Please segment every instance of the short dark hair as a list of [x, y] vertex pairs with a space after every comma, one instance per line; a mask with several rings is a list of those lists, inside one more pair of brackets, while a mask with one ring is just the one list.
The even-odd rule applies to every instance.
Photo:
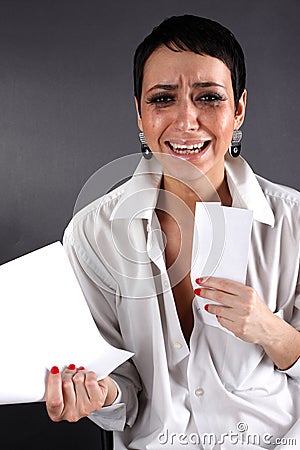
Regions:
[[184, 15], [180, 16], [175, 16], [165, 19], [161, 24], [154, 28], [150, 34], [140, 43], [135, 52], [134, 59], [134, 94], [137, 99], [139, 110], [141, 97], [144, 68], [146, 61], [155, 50], [164, 45], [174, 51], [191, 51], [197, 54], [212, 56], [222, 61], [230, 70], [235, 103], [236, 109], [239, 100], [245, 88], [246, 78], [246, 70], [243, 50], [231, 31], [215, 21], [205, 18], [192, 15]]

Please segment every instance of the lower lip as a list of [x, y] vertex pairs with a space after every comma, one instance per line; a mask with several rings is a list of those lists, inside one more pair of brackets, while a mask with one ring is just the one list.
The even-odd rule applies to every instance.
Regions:
[[211, 142], [209, 142], [209, 143], [205, 148], [205, 149], [200, 151], [197, 153], [182, 154], [174, 152], [169, 146], [167, 143], [167, 146], [171, 155], [177, 157], [181, 159], [190, 161], [191, 160], [196, 160], [202, 158], [210, 148]]

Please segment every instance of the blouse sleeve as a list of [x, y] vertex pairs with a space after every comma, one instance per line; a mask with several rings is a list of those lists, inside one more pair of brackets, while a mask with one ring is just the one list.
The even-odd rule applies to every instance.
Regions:
[[[294, 305], [292, 317], [290, 324], [300, 332], [300, 270], [299, 273], [296, 288]], [[300, 356], [293, 365], [289, 368], [280, 372], [282, 372], [293, 378], [298, 381], [300, 381]]]
[[[116, 303], [118, 296], [118, 285], [100, 261], [95, 265], [81, 245], [74, 240], [70, 225], [65, 232], [63, 240], [63, 244], [75, 273], [80, 284], [96, 324], [102, 336], [113, 346], [130, 351], [126, 347], [121, 335], [116, 312]], [[135, 421], [138, 409], [138, 400], [137, 395], [141, 388], [139, 376], [135, 367], [132, 361], [128, 360], [111, 373], [110, 375], [117, 384], [120, 391], [121, 401], [92, 413], [89, 417], [90, 419], [106, 430], [111, 430], [122, 431], [126, 425], [131, 427]]]

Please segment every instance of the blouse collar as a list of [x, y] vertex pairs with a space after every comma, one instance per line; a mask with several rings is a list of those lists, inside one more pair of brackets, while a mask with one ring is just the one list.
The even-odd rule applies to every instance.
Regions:
[[[129, 182], [127, 183], [118, 203], [111, 213], [110, 220], [121, 219], [146, 219], [150, 220], [157, 203], [162, 175], [162, 167], [156, 158], [154, 157], [149, 160], [142, 158]], [[225, 167], [228, 185], [233, 201], [233, 207], [237, 207], [253, 211], [254, 220], [264, 223], [273, 227], [274, 225], [274, 216], [271, 208], [265, 196], [253, 171], [246, 161], [240, 156], [234, 159], [226, 155], [225, 160]]]

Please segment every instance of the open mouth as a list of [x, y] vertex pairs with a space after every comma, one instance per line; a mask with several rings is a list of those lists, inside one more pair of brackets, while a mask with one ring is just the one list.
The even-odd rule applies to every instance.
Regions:
[[208, 141], [205, 141], [189, 145], [184, 144], [180, 144], [169, 142], [167, 142], [167, 144], [172, 151], [178, 154], [185, 155], [190, 155], [199, 153], [205, 150], [209, 144], [210, 143], [209, 139]]

